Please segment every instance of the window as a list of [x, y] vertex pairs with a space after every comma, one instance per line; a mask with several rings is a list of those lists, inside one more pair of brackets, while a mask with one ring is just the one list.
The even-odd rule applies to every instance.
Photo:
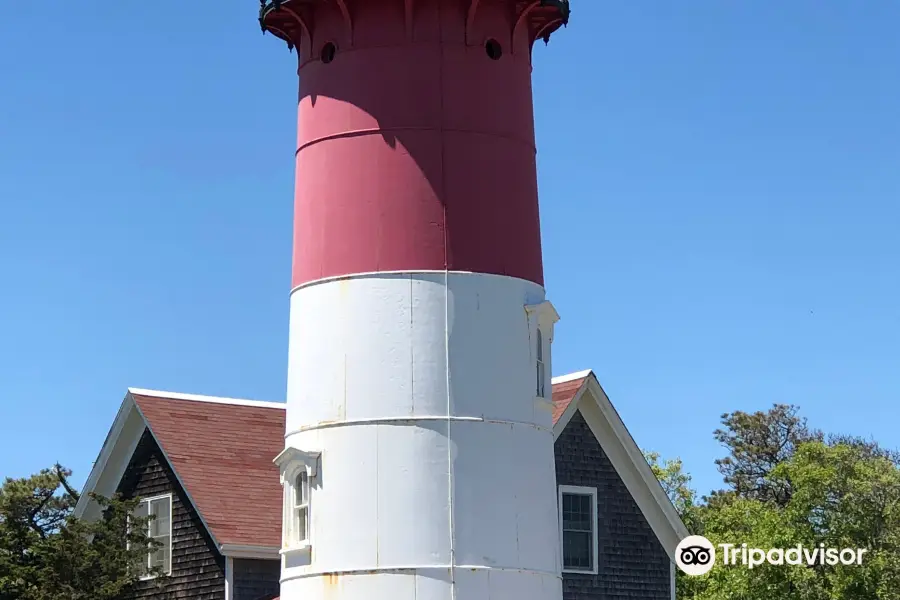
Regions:
[[543, 336], [540, 328], [538, 327], [536, 337], [536, 397], [545, 398], [545, 386], [546, 370], [544, 362], [544, 351]]
[[550, 302], [544, 301], [537, 304], [529, 304], [524, 307], [527, 316], [528, 338], [533, 345], [528, 355], [531, 362], [530, 368], [535, 368], [535, 396], [544, 405], [549, 405], [548, 393], [548, 374], [552, 372], [551, 366], [551, 348], [553, 340], [554, 324], [559, 320], [559, 316]]
[[304, 451], [291, 447], [284, 450], [274, 461], [279, 466], [284, 490], [284, 501], [282, 554], [288, 554], [300, 551], [307, 551], [311, 548], [312, 528], [311, 512], [312, 502], [312, 492], [317, 472], [319, 453]]
[[303, 546], [308, 544], [309, 518], [309, 474], [304, 470], [297, 475], [292, 493], [293, 500], [290, 520], [293, 525], [293, 530], [289, 540], [296, 546]]
[[167, 495], [143, 499], [134, 511], [137, 518], [152, 517], [146, 524], [148, 537], [157, 542], [156, 547], [150, 550], [146, 558], [139, 566], [144, 577], [152, 577], [149, 572], [153, 569], [158, 568], [167, 575], [171, 574], [172, 534], [172, 495]]
[[596, 574], [598, 570], [597, 503], [597, 495], [596, 488], [569, 486], [559, 486], [559, 504], [562, 545], [562, 568], [564, 572], [589, 573]]

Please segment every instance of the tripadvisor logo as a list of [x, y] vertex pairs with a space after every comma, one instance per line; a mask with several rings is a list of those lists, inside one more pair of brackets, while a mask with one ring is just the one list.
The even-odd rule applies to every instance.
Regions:
[[785, 549], [780, 548], [764, 550], [759, 548], [751, 548], [746, 544], [721, 544], [715, 546], [703, 536], [689, 536], [681, 541], [676, 548], [676, 564], [686, 574], [696, 576], [708, 573], [716, 562], [718, 547], [723, 565], [738, 565], [752, 569], [767, 563], [773, 565], [825, 565], [834, 566], [838, 564], [848, 565], [861, 565], [866, 549], [857, 549], [847, 548], [843, 549], [827, 548], [823, 544], [810, 548], [799, 545]]

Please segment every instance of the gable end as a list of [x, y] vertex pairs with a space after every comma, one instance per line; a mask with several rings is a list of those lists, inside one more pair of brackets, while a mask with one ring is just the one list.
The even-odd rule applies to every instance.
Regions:
[[555, 442], [555, 456], [558, 486], [576, 486], [596, 489], [598, 554], [598, 573], [563, 573], [563, 600], [613, 600], [636, 597], [646, 600], [671, 600], [670, 560], [650, 525], [580, 412], [576, 410]]
[[[124, 498], [149, 497], [172, 493], [172, 574], [165, 583], [165, 590], [172, 599], [187, 598], [202, 600], [222, 600], [225, 590], [225, 559], [218, 551], [201, 520], [149, 430], [145, 428], [117, 490]], [[146, 582], [140, 582], [131, 597], [122, 600], [154, 599], [159, 597], [160, 591], [155, 582], [151, 580]]]

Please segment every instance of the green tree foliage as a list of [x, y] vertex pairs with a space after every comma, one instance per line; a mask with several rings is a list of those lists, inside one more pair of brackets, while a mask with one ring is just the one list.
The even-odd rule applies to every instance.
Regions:
[[722, 427], [713, 434], [726, 450], [726, 455], [715, 462], [726, 486], [698, 499], [679, 460], [661, 461], [656, 453], [645, 453], [651, 466], [691, 533], [705, 535], [713, 544], [728, 543], [763, 549], [782, 548], [857, 548], [866, 549], [861, 565], [763, 565], [752, 569], [721, 564], [721, 551], [717, 557], [717, 566], [705, 576], [690, 577], [678, 572], [677, 598], [703, 600], [900, 600], [900, 455], [869, 440], [843, 435], [827, 435], [809, 428], [795, 406], [775, 405], [768, 411], [749, 414], [740, 411], [721, 415]]
[[690, 486], [691, 476], [684, 471], [682, 462], [679, 458], [674, 459], [662, 460], [658, 452], [645, 451], [644, 455], [654, 474], [659, 481], [662, 488], [676, 509], [682, 520], [689, 529], [693, 530], [700, 526], [696, 493]]
[[28, 478], [16, 479], [7, 478], [0, 489], [0, 600], [116, 600], [129, 591], [142, 574], [163, 575], [158, 572], [148, 572], [140, 568], [154, 544], [145, 534], [148, 518], [131, 517], [137, 502], [94, 495], [93, 499], [99, 503], [103, 517], [92, 521], [76, 519], [72, 514], [79, 495], [67, 482], [71, 472], [57, 465]]
[[715, 462], [728, 488], [726, 493], [732, 492], [743, 498], [749, 498], [783, 505], [790, 500], [792, 489], [790, 480], [773, 476], [773, 469], [792, 456], [798, 446], [806, 442], [821, 439], [822, 433], [815, 431], [810, 431], [805, 420], [797, 416], [798, 408], [794, 406], [776, 404], [767, 412], [746, 413], [740, 411], [723, 414], [720, 419], [723, 427], [714, 431], [714, 438], [728, 450], [728, 454]]

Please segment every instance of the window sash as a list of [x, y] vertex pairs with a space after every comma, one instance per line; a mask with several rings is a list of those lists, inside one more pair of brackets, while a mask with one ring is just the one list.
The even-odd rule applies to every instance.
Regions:
[[165, 497], [166, 498], [152, 499], [147, 501], [149, 508], [149, 514], [155, 518], [149, 522], [149, 536], [153, 538], [162, 538], [170, 536], [171, 532], [171, 524], [170, 520], [171, 506], [171, 498]]
[[308, 506], [303, 506], [295, 510], [295, 516], [297, 520], [297, 537], [296, 541], [299, 543], [305, 543], [308, 539], [308, 521], [309, 513]]
[[169, 573], [171, 565], [170, 536], [164, 536], [155, 538], [161, 545], [153, 551], [148, 554], [148, 564], [149, 570], [159, 566], [164, 573]]
[[298, 508], [309, 505], [309, 480], [308, 475], [305, 471], [298, 475], [295, 481], [294, 492], [294, 507]]
[[591, 532], [577, 531], [564, 531], [563, 538], [563, 567], [568, 570], [574, 570], [593, 571], [593, 541]]
[[146, 577], [154, 567], [160, 567], [164, 573], [171, 573], [172, 535], [172, 496], [143, 499], [136, 507], [134, 513], [136, 518], [155, 517], [145, 524], [144, 532], [147, 537], [158, 543], [157, 547], [149, 551], [139, 566], [142, 576]]
[[285, 497], [287, 510], [286, 529], [286, 545], [289, 546], [307, 543], [309, 538], [309, 516], [310, 512], [309, 503], [309, 475], [304, 471], [297, 475], [291, 483], [285, 486]]
[[565, 570], [593, 572], [597, 558], [595, 555], [594, 540], [596, 529], [596, 509], [594, 495], [585, 493], [561, 492], [561, 515], [563, 566]]
[[546, 369], [544, 359], [544, 340], [540, 327], [536, 331], [536, 396], [542, 398], [546, 398]]
[[536, 394], [538, 397], [545, 398], [545, 388], [546, 390], [545, 381], [546, 376], [545, 373], [545, 366], [542, 361], [538, 360], [536, 366]]

